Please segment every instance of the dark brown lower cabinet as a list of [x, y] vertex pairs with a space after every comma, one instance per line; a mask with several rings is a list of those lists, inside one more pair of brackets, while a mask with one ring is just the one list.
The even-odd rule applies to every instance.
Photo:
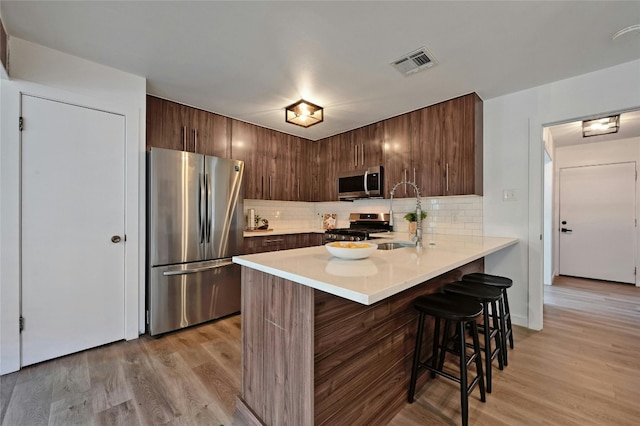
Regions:
[[[236, 407], [235, 424], [258, 425], [381, 425], [389, 423], [406, 404], [418, 318], [413, 302], [419, 296], [440, 291], [441, 287], [465, 274], [484, 271], [484, 259], [478, 259], [372, 305], [364, 305], [250, 268], [242, 266], [242, 343], [242, 384]], [[425, 351], [430, 348], [433, 335], [427, 330], [422, 343]], [[418, 381], [418, 390], [431, 379], [429, 374], [422, 374]]]
[[264, 236], [266, 235], [244, 237], [244, 254], [251, 254], [290, 249], [301, 248], [322, 245], [324, 241], [324, 234], [318, 233], [301, 233], [297, 234], [273, 235]]

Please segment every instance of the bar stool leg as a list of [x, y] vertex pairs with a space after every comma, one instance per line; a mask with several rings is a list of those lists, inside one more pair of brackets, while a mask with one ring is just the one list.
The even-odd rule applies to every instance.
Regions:
[[507, 343], [507, 337], [506, 339], [507, 330], [505, 320], [505, 304], [504, 302], [506, 298], [502, 297], [499, 302], [499, 307], [500, 311], [499, 314], [500, 330], [502, 330], [501, 336], [503, 351], [502, 350], [503, 360], [504, 366], [508, 366]]
[[488, 303], [483, 302], [483, 316], [484, 338], [485, 357], [486, 373], [486, 389], [488, 393], [492, 393], [492, 361], [491, 338], [491, 334], [489, 324], [489, 316]]
[[[434, 334], [433, 341], [432, 346], [433, 344], [432, 353], [432, 368], [436, 369], [438, 365], [438, 350], [440, 343], [439, 339], [440, 325], [440, 317], [436, 317], [435, 320]], [[431, 373], [431, 377], [432, 379], [436, 377], [436, 373], [432, 369]], [[444, 349], [442, 349], [442, 350], [444, 354]]]
[[461, 320], [458, 324], [459, 326], [460, 342], [461, 348], [459, 360], [460, 368], [460, 381], [461, 403], [461, 408], [462, 422], [463, 426], [468, 426], [468, 402], [467, 367], [466, 347], [465, 338], [465, 322]]
[[420, 353], [422, 338], [424, 327], [424, 320], [425, 314], [420, 311], [418, 329], [416, 340], [412, 370], [410, 382], [410, 386], [408, 400], [409, 403], [414, 403], [414, 398], [417, 378], [418, 372], [418, 368], [420, 357]]
[[[482, 368], [482, 361], [479, 349], [475, 361], [476, 365], [477, 373], [479, 377], [479, 385], [481, 397], [481, 402], [486, 402], [485, 384], [484, 379]], [[472, 328], [472, 333], [473, 343], [474, 347], [479, 348], [479, 341], [477, 323], [474, 321], [471, 322]]]
[[504, 344], [503, 340], [504, 330], [500, 329], [499, 322], [499, 312], [497, 307], [496, 302], [492, 302], [492, 321], [494, 329], [499, 330], [495, 336], [495, 343], [497, 348], [500, 348], [498, 355], [498, 359], [499, 369], [502, 370], [504, 369], [504, 362], [503, 360], [506, 349], [503, 344]]
[[445, 323], [444, 332], [443, 336], [439, 362], [438, 363], [438, 370], [442, 371], [443, 369], [446, 352], [446, 348], [448, 347], [450, 338], [449, 339], [450, 329], [451, 324], [450, 320], [446, 320]]
[[507, 315], [506, 326], [507, 324], [507, 329], [505, 329], [509, 331], [509, 336], [508, 336], [510, 348], [513, 349], [514, 347], [514, 343], [512, 327], [510, 311], [508, 299], [507, 294], [507, 290], [503, 289], [504, 310]]

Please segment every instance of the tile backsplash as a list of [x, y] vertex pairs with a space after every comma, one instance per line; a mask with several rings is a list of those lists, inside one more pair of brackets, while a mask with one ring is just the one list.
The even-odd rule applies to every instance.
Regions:
[[[297, 202], [245, 199], [244, 204], [245, 212], [250, 208], [254, 208], [259, 216], [268, 220], [270, 228], [291, 230], [304, 229], [322, 229], [323, 213], [335, 213], [337, 221], [336, 228], [349, 227], [349, 213], [382, 212], [386, 214], [389, 210], [390, 199], [357, 200], [353, 202]], [[423, 231], [427, 233], [465, 235], [482, 235], [483, 210], [481, 196], [471, 195], [469, 196], [430, 197], [422, 197], [421, 202], [422, 208], [428, 215], [423, 224]], [[416, 203], [415, 198], [394, 198], [393, 202], [394, 220], [394, 230], [400, 232], [408, 232], [408, 222], [402, 218], [407, 212], [415, 211]]]

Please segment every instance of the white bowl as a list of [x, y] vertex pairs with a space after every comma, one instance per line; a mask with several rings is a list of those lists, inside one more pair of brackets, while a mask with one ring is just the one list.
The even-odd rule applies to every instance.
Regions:
[[[368, 257], [377, 250], [377, 244], [364, 242], [333, 242], [325, 244], [325, 248], [334, 256], [339, 258], [355, 260], [356, 259], [363, 259]], [[340, 245], [341, 247], [335, 246]], [[350, 245], [354, 247], [349, 247]]]

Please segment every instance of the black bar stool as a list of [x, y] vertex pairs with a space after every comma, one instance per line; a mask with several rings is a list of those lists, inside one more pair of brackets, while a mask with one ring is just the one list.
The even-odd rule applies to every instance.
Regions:
[[[468, 396], [478, 384], [482, 402], [486, 401], [483, 371], [478, 334], [477, 320], [482, 312], [482, 305], [472, 300], [440, 293], [418, 297], [413, 304], [420, 314], [418, 325], [409, 392], [408, 402], [413, 404], [419, 369], [423, 368], [431, 371], [431, 376], [440, 375], [460, 384], [461, 408], [462, 422], [463, 426], [468, 425]], [[422, 362], [420, 353], [426, 314], [435, 317], [435, 321], [432, 356]], [[445, 351], [459, 355], [460, 376], [458, 377], [444, 371], [443, 367]], [[448, 335], [452, 322], [456, 327], [458, 340], [457, 344], [458, 350], [448, 347], [449, 340]], [[468, 384], [467, 370], [469, 365], [475, 361], [477, 375]], [[466, 324], [470, 324], [473, 345], [467, 345], [465, 336]], [[444, 338], [441, 346], [439, 337], [440, 327], [440, 319], [445, 319]], [[468, 357], [466, 350], [470, 346], [474, 352]], [[438, 349], [442, 352], [438, 363]]]
[[481, 273], [472, 273], [463, 276], [461, 281], [469, 281], [492, 286], [500, 288], [503, 294], [503, 299], [505, 316], [506, 328], [505, 334], [509, 341], [509, 345], [512, 350], [514, 347], [514, 343], [511, 319], [509, 304], [506, 290], [512, 286], [513, 282], [510, 278], [506, 277]]
[[[498, 309], [496, 304], [502, 299], [502, 294], [499, 288], [474, 283], [458, 281], [454, 283], [448, 284], [444, 287], [445, 294], [453, 294], [471, 299], [481, 303], [484, 310], [482, 330], [484, 334], [484, 352], [487, 392], [491, 393], [492, 389], [492, 368], [493, 360], [497, 358], [500, 371], [504, 369], [504, 360], [503, 355], [506, 351], [506, 342], [504, 338], [504, 324], [500, 324], [499, 319], [502, 315], [498, 315]], [[492, 350], [491, 340], [495, 338], [495, 346]], [[489, 317], [491, 317], [493, 325], [490, 326]], [[491, 306], [491, 312], [488, 311], [489, 303]]]

